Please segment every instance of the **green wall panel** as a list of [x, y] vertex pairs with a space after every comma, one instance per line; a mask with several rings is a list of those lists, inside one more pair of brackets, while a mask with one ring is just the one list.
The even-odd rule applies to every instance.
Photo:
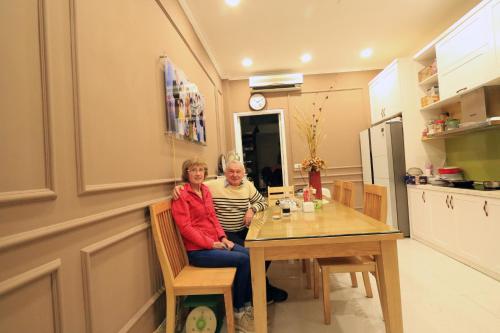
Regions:
[[466, 178], [479, 181], [486, 180], [496, 180], [500, 181], [500, 129], [486, 131], [473, 133], [458, 137], [446, 140], [446, 149], [447, 165], [452, 166], [457, 166], [463, 169]]

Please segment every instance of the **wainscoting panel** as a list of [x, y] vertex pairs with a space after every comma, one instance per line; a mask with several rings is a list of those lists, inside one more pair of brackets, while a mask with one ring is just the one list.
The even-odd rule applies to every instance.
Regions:
[[[1, 18], [0, 25], [0, 44], [2, 48], [0, 55], [1, 70], [0, 81], [0, 161], [0, 204], [27, 200], [52, 199], [56, 197], [54, 189], [53, 174], [52, 150], [49, 115], [48, 83], [46, 53], [45, 0], [33, 0], [20, 2], [15, 0], [4, 0], [0, 5]], [[13, 33], [17, 38], [10, 38]]]
[[46, 332], [59, 333], [63, 332], [60, 309], [60, 291], [58, 271], [61, 265], [61, 260], [58, 259], [18, 275], [5, 281], [0, 282], [0, 332], [12, 332], [12, 328], [15, 327], [17, 332]]

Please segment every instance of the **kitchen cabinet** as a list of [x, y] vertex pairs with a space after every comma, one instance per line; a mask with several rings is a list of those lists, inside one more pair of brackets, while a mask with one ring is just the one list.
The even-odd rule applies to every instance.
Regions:
[[500, 233], [500, 197], [493, 192], [481, 192], [470, 190], [448, 189], [439, 188], [428, 185], [408, 186], [408, 199], [412, 238], [422, 241], [434, 248], [495, 278], [500, 281], [500, 243], [497, 238]]
[[431, 220], [431, 239], [439, 246], [452, 251], [456, 249], [456, 232], [455, 219], [453, 197], [451, 194], [433, 191], [429, 191], [428, 196]]
[[492, 3], [487, 3], [462, 22], [436, 43], [436, 50], [440, 98], [443, 100], [464, 92], [475, 88], [497, 77], [498, 69], [496, 65], [494, 39], [493, 30]]
[[500, 243], [499, 239], [500, 231], [500, 199], [481, 198], [480, 206], [482, 211], [481, 216], [485, 226], [484, 240], [485, 250], [485, 257], [484, 262], [487, 267], [491, 267], [492, 271], [500, 275]]
[[495, 0], [492, 6], [493, 31], [494, 35], [495, 42], [496, 64], [497, 73], [497, 77], [500, 77], [500, 0]]
[[412, 62], [408, 59], [396, 59], [374, 78], [369, 84], [370, 106], [372, 124], [376, 123], [383, 119], [389, 118], [403, 111], [406, 100], [403, 95], [406, 93], [406, 82], [412, 82], [412, 78], [409, 76], [413, 69]]
[[456, 195], [455, 196], [457, 239], [457, 250], [459, 254], [465, 258], [474, 262], [483, 262], [487, 256], [486, 245], [484, 237], [487, 233], [487, 224], [488, 220], [483, 213], [483, 208], [484, 198], [472, 196]]
[[408, 191], [409, 211], [411, 231], [412, 236], [425, 239], [430, 238], [431, 231], [430, 222], [428, 196], [427, 192], [424, 190], [409, 188]]

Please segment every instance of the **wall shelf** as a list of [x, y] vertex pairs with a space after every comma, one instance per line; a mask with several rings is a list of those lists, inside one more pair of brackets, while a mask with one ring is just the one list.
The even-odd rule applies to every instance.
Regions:
[[455, 129], [448, 130], [443, 132], [433, 134], [429, 134], [426, 138], [422, 138], [422, 141], [428, 141], [438, 139], [445, 139], [449, 138], [463, 135], [476, 132], [495, 129], [500, 129], [500, 117], [495, 117], [491, 119], [483, 122], [482, 122], [462, 127]]
[[438, 83], [438, 74], [436, 73], [418, 83], [421, 87], [429, 87], [434, 85]]

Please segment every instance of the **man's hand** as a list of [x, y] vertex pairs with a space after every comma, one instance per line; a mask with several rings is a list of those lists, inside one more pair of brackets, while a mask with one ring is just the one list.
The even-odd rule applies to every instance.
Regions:
[[226, 238], [227, 237], [225, 237], [221, 239], [221, 242], [226, 245], [228, 250], [232, 250], [234, 247], [234, 243]]
[[244, 217], [243, 221], [246, 227], [249, 227], [250, 223], [251, 224], [253, 216], [254, 216], [254, 211], [250, 208], [249, 208], [246, 213]]
[[175, 200], [179, 199], [181, 191], [182, 191], [183, 186], [182, 185], [179, 185], [175, 186], [172, 192], [172, 198]]

